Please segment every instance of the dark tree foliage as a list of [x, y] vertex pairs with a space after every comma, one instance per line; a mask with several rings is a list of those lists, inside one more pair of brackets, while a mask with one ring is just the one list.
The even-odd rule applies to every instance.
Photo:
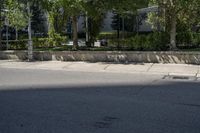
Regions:
[[4, 23], [3, 20], [4, 22], [3, 15], [3, 10], [5, 7], [5, 2], [7, 1], [3, 0], [0, 0], [0, 49], [4, 48], [3, 47], [2, 42], [2, 31]]
[[120, 15], [114, 12], [112, 13], [114, 14], [112, 18], [112, 22], [111, 26], [113, 30], [117, 30], [121, 31], [122, 29], [123, 24], [122, 23], [122, 17], [118, 16]]
[[45, 33], [45, 21], [46, 21], [44, 17], [44, 11], [41, 9], [40, 4], [38, 1], [34, 1], [34, 2], [31, 7], [32, 11], [32, 23], [31, 23], [33, 31], [36, 33]]
[[0, 4], [1, 2], [0, 7], [0, 50], [2, 46], [2, 28], [1, 30], [2, 26], [2, 23], [3, 19], [2, 15], [2, 11], [4, 3], [4, 0], [0, 0]]

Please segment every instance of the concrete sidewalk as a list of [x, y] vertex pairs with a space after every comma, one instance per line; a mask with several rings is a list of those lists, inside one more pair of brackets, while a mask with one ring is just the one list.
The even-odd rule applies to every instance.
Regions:
[[141, 63], [135, 64], [123, 64], [103, 63], [97, 63], [77, 62], [67, 62], [53, 61], [33, 62], [22, 62], [10, 60], [0, 60], [0, 68], [7, 68], [28, 69], [34, 69], [55, 70], [73, 71], [86, 72], [102, 72], [123, 73], [133, 73], [150, 74], [171, 75], [192, 76], [194, 76], [200, 78], [200, 66], [198, 65], [175, 64], [155, 64], [151, 63], [145, 64]]

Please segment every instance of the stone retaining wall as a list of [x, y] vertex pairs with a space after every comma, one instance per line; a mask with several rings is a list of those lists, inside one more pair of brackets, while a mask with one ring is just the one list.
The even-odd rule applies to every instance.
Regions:
[[[61, 51], [55, 52], [44, 52], [40, 51], [42, 52], [34, 52], [34, 59], [40, 61], [48, 61], [52, 60], [63, 61], [78, 61], [99, 62], [119, 62], [126, 63], [130, 62], [149, 63], [167, 63], [186, 64], [200, 64], [200, 52], [173, 52], [175, 51], [167, 52], [147, 52], [125, 51], [121, 52], [109, 51], [67, 51], [59, 52]], [[0, 51], [0, 59], [12, 59], [23, 60], [27, 60], [27, 52], [25, 51]]]

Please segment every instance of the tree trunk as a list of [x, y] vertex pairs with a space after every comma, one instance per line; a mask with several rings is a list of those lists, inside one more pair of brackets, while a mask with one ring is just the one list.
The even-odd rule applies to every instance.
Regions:
[[120, 37], [120, 16], [121, 15], [117, 14], [117, 38], [118, 42], [117, 40], [118, 44], [117, 46], [118, 50], [120, 50], [120, 41], [119, 43]]
[[86, 35], [86, 45], [88, 46], [92, 46], [88, 43], [92, 43], [88, 41], [91, 39], [89, 37], [89, 28], [88, 21], [89, 23], [88, 17], [88, 13], [86, 11], [85, 21], [86, 33], [85, 31]]
[[33, 60], [33, 51], [32, 38], [31, 23], [31, 13], [30, 8], [30, 4], [28, 1], [27, 5], [29, 18], [28, 16], [28, 38], [29, 36], [28, 45], [28, 60], [31, 61]]
[[46, 12], [47, 20], [47, 32], [49, 36], [50, 26], [50, 20], [49, 16], [50, 18], [49, 12]]
[[[1, 32], [1, 27], [0, 27], [0, 50], [4, 47], [2, 46], [2, 34], [1, 33], [3, 33]], [[1, 26], [1, 25], [0, 25]]]
[[73, 48], [76, 50], [78, 47], [78, 34], [77, 21], [77, 16], [73, 16], [72, 18], [73, 32]]
[[170, 37], [170, 49], [175, 50], [177, 50], [176, 43], [176, 30], [177, 26], [176, 28], [177, 24], [177, 20], [176, 15], [173, 15], [171, 18], [171, 24]]
[[18, 40], [18, 31], [16, 27], [15, 33], [15, 37], [16, 35], [15, 39]]
[[1, 32], [2, 28], [1, 30], [2, 23], [2, 19], [1, 21], [2, 16], [2, 12], [1, 14], [2, 9], [3, 1], [1, 5], [0, 3], [0, 50], [3, 48], [2, 43], [2, 30]]
[[125, 39], [125, 17], [123, 15], [122, 20], [122, 38]]

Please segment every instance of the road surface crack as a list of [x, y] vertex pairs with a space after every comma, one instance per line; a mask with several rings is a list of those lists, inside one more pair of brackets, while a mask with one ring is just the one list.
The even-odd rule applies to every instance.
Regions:
[[104, 70], [105, 70], [112, 65], [110, 64], [108, 65], [105, 67], [104, 66]]
[[147, 70], [148, 73], [150, 70], [154, 65], [154, 62]]
[[187, 106], [191, 107], [195, 107], [200, 108], [200, 104], [193, 104], [181, 103], [176, 103], [179, 105]]

